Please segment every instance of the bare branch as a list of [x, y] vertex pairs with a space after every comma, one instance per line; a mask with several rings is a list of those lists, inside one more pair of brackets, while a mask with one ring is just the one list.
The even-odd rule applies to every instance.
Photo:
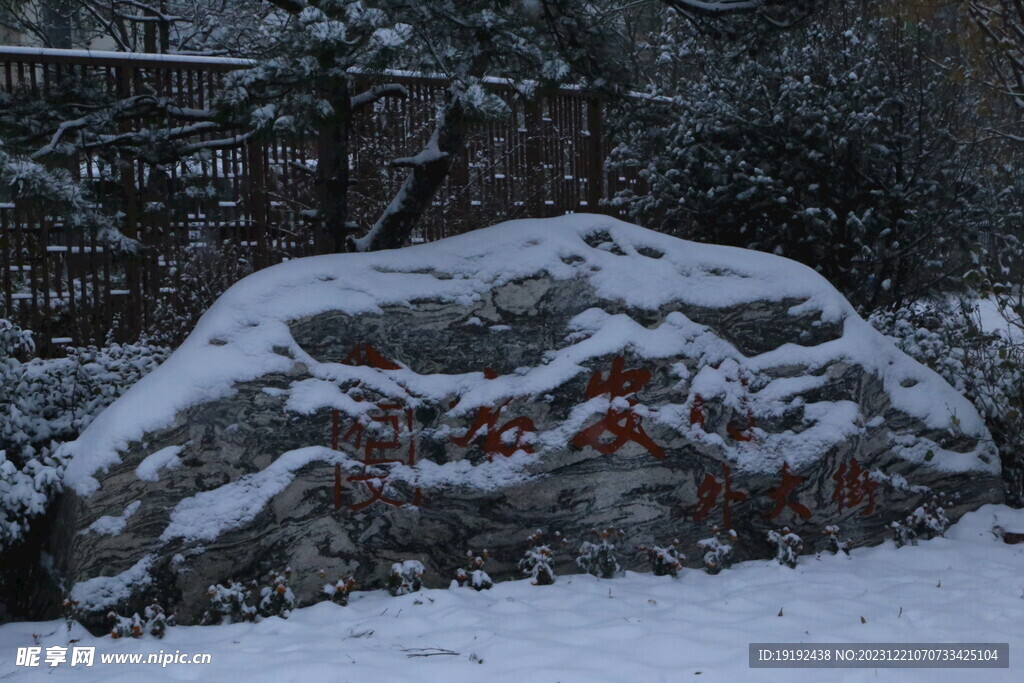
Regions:
[[117, 44], [120, 49], [127, 52], [132, 49], [120, 34], [112, 22], [105, 19], [96, 9], [91, 2], [84, 2], [83, 5], [89, 13], [101, 25], [106, 29], [107, 33]]
[[116, 0], [117, 4], [131, 6], [142, 10], [148, 14], [145, 18], [138, 15], [134, 15], [127, 17], [134, 21], [184, 22], [192, 20], [187, 17], [176, 15], [171, 15], [161, 12], [159, 8], [134, 0]]
[[387, 85], [377, 86], [357, 95], [353, 96], [350, 101], [350, 105], [353, 110], [362, 108], [382, 99], [386, 97], [398, 97], [403, 98], [408, 97], [408, 90], [403, 86], [399, 84], [385, 84]]

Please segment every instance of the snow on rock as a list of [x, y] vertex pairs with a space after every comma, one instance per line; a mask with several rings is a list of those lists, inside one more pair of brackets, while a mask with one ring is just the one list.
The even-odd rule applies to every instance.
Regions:
[[[73, 457], [64, 480], [85, 495], [95, 489], [93, 473], [117, 461], [117, 451], [149, 431], [167, 425], [180, 410], [230, 394], [236, 383], [288, 368], [291, 360], [275, 352], [275, 347], [297, 350], [286, 323], [331, 310], [351, 315], [379, 314], [388, 306], [409, 306], [413, 300], [433, 299], [471, 305], [487, 290], [544, 272], [556, 279], [584, 278], [600, 297], [649, 311], [675, 302], [720, 309], [762, 301], [801, 300], [790, 312], [818, 311], [822, 323], [843, 321], [843, 337], [811, 350], [792, 343], [746, 360], [750, 370], [793, 363], [820, 366], [845, 358], [881, 375], [896, 407], [935, 429], [947, 429], [954, 414], [965, 435], [986, 437], [984, 423], [968, 401], [949, 387], [937, 374], [910, 359], [856, 314], [845, 298], [812, 269], [782, 257], [742, 249], [684, 241], [601, 216], [581, 214], [553, 219], [516, 221], [400, 251], [310, 257], [281, 264], [250, 276], [227, 291], [202, 319], [193, 333], [162, 367], [141, 381], [65, 452]], [[620, 321], [596, 309], [579, 323], [591, 322], [595, 336], [607, 325], [614, 339], [607, 347], [627, 348], [650, 330], [622, 328]], [[586, 236], [605, 230], [622, 255], [587, 245]], [[648, 349], [651, 356], [680, 352], [679, 343]], [[552, 388], [562, 377], [537, 377], [536, 388]], [[504, 387], [506, 396], [535, 387]], [[975, 462], [974, 467], [992, 470], [995, 463]], [[437, 394], [450, 387], [436, 386]]]
[[696, 543], [714, 522], [738, 530], [740, 558], [767, 555], [765, 533], [787, 523], [804, 538], [838, 523], [864, 543], [882, 542], [890, 525], [935, 497], [953, 519], [986, 502], [1001, 501], [998, 458], [978, 412], [936, 374], [909, 358], [858, 316], [842, 296], [813, 270], [778, 256], [679, 240], [603, 216], [575, 215], [552, 219], [515, 221], [438, 242], [395, 251], [313, 257], [280, 264], [250, 276], [222, 295], [175, 354], [98, 417], [76, 442], [64, 446], [70, 495], [61, 516], [75, 530], [121, 514], [129, 501], [143, 504], [116, 535], [77, 534], [69, 547], [53, 550], [70, 584], [82, 585], [114, 567], [125, 569], [152, 555], [164, 583], [152, 589], [180, 596], [179, 615], [185, 622], [201, 613], [206, 586], [232, 578], [248, 580], [282, 562], [296, 568], [293, 586], [300, 603], [320, 595], [319, 567], [375, 585], [398, 558], [424, 562], [427, 580], [436, 579], [472, 545], [491, 548], [496, 578], [513, 574], [525, 535], [539, 527], [575, 535], [614, 524], [646, 543]]
[[87, 612], [92, 611], [102, 611], [121, 603], [131, 595], [132, 591], [149, 585], [152, 581], [149, 570], [153, 562], [152, 556], [146, 556], [124, 571], [113, 576], [98, 576], [76, 584], [70, 592], [70, 598], [80, 610]]
[[115, 535], [123, 531], [129, 518], [137, 511], [141, 504], [141, 501], [134, 501], [125, 508], [122, 514], [114, 516], [105, 516], [98, 519], [86, 528], [85, 532], [95, 533], [109, 535]]
[[272, 497], [281, 491], [294, 479], [295, 471], [315, 461], [336, 462], [346, 461], [338, 452], [322, 447], [308, 447], [283, 454], [268, 467], [256, 473], [244, 476], [233, 482], [212, 491], [204, 491], [182, 500], [171, 513], [170, 522], [164, 530], [160, 540], [169, 540], [180, 537], [192, 540], [214, 540], [226, 530], [238, 527], [253, 519]]
[[136, 473], [139, 479], [150, 481], [158, 481], [160, 469], [173, 469], [181, 465], [181, 461], [178, 454], [183, 450], [184, 446], [170, 446], [161, 449], [145, 458], [136, 469]]

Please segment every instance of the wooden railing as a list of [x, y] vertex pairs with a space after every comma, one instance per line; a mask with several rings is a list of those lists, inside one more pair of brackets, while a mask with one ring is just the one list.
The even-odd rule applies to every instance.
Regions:
[[[87, 185], [99, 211], [113, 217], [122, 233], [144, 244], [143, 252], [132, 255], [113, 249], [92, 231], [72, 227], [67, 217], [47, 206], [0, 197], [0, 315], [34, 331], [43, 353], [52, 353], [64, 344], [91, 344], [109, 337], [128, 341], [156, 325], [186, 330], [195, 316], [194, 275], [207, 268], [209, 279], [231, 280], [251, 270], [315, 252], [305, 211], [312, 208], [312, 177], [306, 170], [315, 163], [313, 140], [261, 139], [177, 163], [155, 179], [151, 165], [133, 159], [134, 182], [109, 182], [100, 158], [84, 155], [68, 164], [77, 181]], [[602, 102], [594, 95], [576, 90], [539, 91], [532, 100], [514, 105], [510, 116], [474, 127], [449, 177], [414, 234], [414, 242], [430, 241], [509, 219], [602, 210], [602, 200], [638, 180], [607, 171]], [[228, 71], [246, 67], [244, 61], [213, 58], [0, 47], [0, 91], [24, 98], [44, 96], [70, 80], [91, 84], [113, 98], [149, 92], [172, 98], [182, 106], [203, 108], [212, 102]], [[350, 220], [363, 227], [372, 223], [404, 179], [404, 171], [388, 166], [391, 159], [415, 154], [428, 139], [446, 83], [443, 79], [405, 74], [360, 77], [364, 86], [385, 80], [406, 86], [408, 98], [382, 100], [355, 118], [351, 155]]]

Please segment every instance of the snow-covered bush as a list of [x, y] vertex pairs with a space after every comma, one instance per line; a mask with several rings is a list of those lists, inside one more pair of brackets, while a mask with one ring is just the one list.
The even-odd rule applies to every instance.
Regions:
[[33, 357], [35, 350], [31, 334], [0, 318], [0, 419], [0, 553], [21, 539], [31, 519], [45, 511], [50, 499], [60, 489], [63, 464], [55, 454], [56, 446], [75, 437], [105, 408], [166, 357], [169, 349], [143, 344], [112, 344], [105, 347], [70, 348], [65, 357], [48, 359]]
[[614, 528], [610, 528], [592, 532], [597, 542], [585, 541], [581, 544], [575, 564], [588, 573], [601, 578], [609, 579], [620, 573], [621, 569], [616, 554], [616, 546], [612, 543], [612, 539], [624, 537], [624, 533]]
[[680, 549], [682, 543], [676, 538], [670, 545], [664, 547], [660, 546], [640, 546], [639, 550], [646, 554], [651, 564], [654, 575], [659, 576], [670, 576], [676, 579], [683, 567], [682, 563], [687, 559]]
[[1004, 141], [978, 137], [981, 95], [970, 79], [953, 77], [957, 56], [945, 34], [927, 22], [877, 16], [860, 3], [846, 3], [843, 11], [818, 11], [799, 26], [754, 40], [736, 40], [730, 30], [713, 37], [681, 31], [657, 37], [666, 43], [649, 82], [656, 83], [659, 71], [683, 74], [645, 98], [623, 104], [615, 156], [624, 167], [639, 167], [642, 182], [621, 193], [614, 202], [640, 223], [687, 238], [777, 253], [814, 267], [858, 305], [870, 308], [916, 297], [939, 282], [955, 282], [971, 266], [979, 231], [988, 230], [998, 210], [992, 200], [1008, 183], [1001, 173], [991, 173], [992, 159], [1003, 154]]
[[266, 584], [260, 588], [260, 600], [258, 606], [258, 615], [262, 618], [273, 616], [278, 616], [286, 619], [295, 605], [295, 597], [289, 585], [289, 581], [292, 570], [288, 566], [284, 571], [271, 573], [267, 578]]
[[388, 581], [388, 591], [393, 596], [399, 596], [419, 591], [422, 586], [422, 577], [425, 570], [421, 562], [414, 560], [406, 560], [392, 565]]
[[929, 538], [933, 538], [937, 536], [944, 536], [950, 525], [950, 521], [946, 515], [944, 509], [936, 502], [930, 502], [921, 507], [917, 508], [911, 516], [914, 521], [919, 527], [924, 529]]
[[898, 521], [892, 521], [889, 526], [892, 532], [895, 543], [898, 548], [907, 545], [917, 546], [917, 535], [915, 530], [906, 524]]
[[456, 582], [459, 587], [469, 587], [478, 591], [487, 590], [493, 587], [493, 582], [489, 576], [483, 568], [490, 555], [486, 549], [479, 555], [475, 555], [472, 550], [468, 550], [466, 554], [466, 558], [471, 569], [459, 568], [456, 572]]
[[[555, 574], [552, 564], [554, 560], [554, 553], [549, 544], [545, 542], [542, 530], [538, 530], [527, 539], [528, 547], [518, 565], [524, 574], [530, 576], [534, 585], [552, 585], [555, 581]], [[557, 546], [564, 544], [560, 532], [554, 532], [552, 543]]]
[[145, 628], [153, 636], [162, 639], [166, 632], [166, 627], [174, 625], [174, 616], [167, 616], [162, 606], [156, 603], [154, 603], [145, 609], [144, 613], [145, 623]]
[[118, 614], [114, 611], [110, 611], [107, 615], [112, 624], [110, 635], [115, 639], [127, 637], [140, 638], [148, 634], [160, 639], [164, 637], [167, 627], [173, 624], [173, 617], [168, 617], [162, 607], [155, 603], [146, 608], [142, 617], [136, 612], [130, 618]]
[[[339, 605], [344, 606], [348, 604], [349, 597], [355, 586], [355, 580], [351, 577], [344, 577], [339, 579], [334, 583], [326, 583], [323, 588], [323, 593], [328, 596], [331, 601]], [[321, 571], [320, 575], [322, 577], [326, 574]]]
[[132, 617], [126, 617], [116, 614], [113, 610], [106, 615], [112, 621], [112, 625], [110, 634], [112, 638], [116, 639], [124, 637], [141, 638], [144, 632], [142, 620], [138, 613], [134, 613]]
[[775, 547], [775, 559], [781, 564], [795, 569], [800, 554], [803, 548], [803, 543], [801, 538], [787, 527], [784, 527], [779, 531], [772, 530], [768, 532], [767, 537], [768, 541]]
[[733, 529], [720, 530], [718, 526], [712, 526], [712, 537], [698, 541], [697, 546], [702, 552], [706, 572], [713, 575], [718, 574], [721, 570], [730, 566], [733, 546], [737, 539], [737, 534]]
[[[985, 420], [1000, 454], [1008, 499], [1011, 504], [1024, 505], [1024, 300], [1020, 291], [996, 288], [989, 297], [949, 297], [919, 302], [891, 311], [878, 311], [869, 320], [876, 328], [893, 338], [902, 351], [934, 370], [972, 402]], [[956, 429], [958, 416], [950, 415], [950, 428]]]
[[840, 551], [849, 556], [852, 545], [851, 539], [841, 540], [840, 535], [840, 528], [836, 525], [827, 525], [823, 531], [826, 538], [826, 548], [833, 554], [838, 554]]
[[889, 525], [898, 548], [908, 544], [916, 546], [918, 538], [930, 539], [940, 536], [944, 536], [945, 532], [950, 526], [950, 522], [939, 500], [931, 500], [918, 507], [901, 522], [896, 520]]
[[202, 625], [215, 625], [223, 623], [235, 623], [255, 621], [258, 615], [253, 596], [254, 582], [247, 584], [229, 579], [223, 584], [210, 585], [207, 594], [210, 601], [210, 605], [199, 620]]
[[274, 616], [286, 619], [295, 605], [296, 599], [289, 585], [292, 568], [288, 567], [282, 571], [269, 573], [261, 583], [256, 581], [240, 582], [229, 579], [225, 583], [210, 586], [207, 593], [211, 603], [200, 619], [200, 624], [211, 625], [227, 623], [251, 622]]

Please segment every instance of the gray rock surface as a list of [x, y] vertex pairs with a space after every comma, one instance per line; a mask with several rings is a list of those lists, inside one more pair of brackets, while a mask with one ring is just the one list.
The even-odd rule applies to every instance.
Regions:
[[[99, 487], [73, 484], [61, 508], [54, 562], [86, 622], [99, 629], [109, 608], [128, 614], [158, 601], [182, 623], [196, 623], [209, 605], [207, 588], [230, 579], [248, 581], [290, 565], [292, 588], [300, 605], [324, 599], [323, 584], [351, 574], [361, 589], [382, 587], [392, 562], [413, 559], [424, 563], [426, 586], [448, 585], [468, 549], [491, 551], [487, 572], [497, 580], [520, 576], [516, 565], [533, 530], [558, 531], [570, 542], [555, 552], [559, 572], [575, 571], [575, 551], [591, 530], [616, 527], [625, 533], [620, 560], [626, 568], [645, 568], [633, 546], [679, 541], [691, 567], [703, 566], [697, 542], [728, 523], [736, 532], [735, 559], [770, 557], [765, 533], [787, 525], [804, 539], [805, 552], [825, 547], [824, 527], [836, 524], [856, 544], [876, 544], [891, 536], [888, 526], [938, 498], [950, 519], [1002, 497], [997, 461], [976, 416], [947, 385], [896, 351], [841, 302], [839, 316], [805, 296], [765, 289], [745, 302], [705, 306], [672, 282], [652, 305], [637, 305], [590, 276], [610, 263], [641, 280], [649, 260], [703, 258], [697, 246], [597, 216], [534, 222], [576, 240], [578, 256], [559, 243], [547, 246], [570, 271], [553, 273], [553, 267], [476, 280], [473, 297], [421, 294], [423, 278], [440, 282], [465, 277], [458, 254], [486, 253], [486, 232], [429, 260], [432, 271], [397, 262], [386, 271], [394, 283], [408, 281], [408, 300], [381, 304], [376, 311], [353, 314], [342, 305], [284, 319], [288, 335], [269, 334], [248, 369], [219, 396], [195, 398], [162, 422], [116, 444], [116, 458], [89, 469]], [[214, 325], [246, 302], [245, 282], [210, 316], [156, 378], [122, 398], [106, 429], [131, 418], [131, 401], [157, 400], [170, 382], [193, 383], [215, 368], [195, 348], [244, 348], [239, 325]], [[826, 282], [786, 259], [759, 255], [747, 272], [721, 274], [721, 288], [777, 267], [837, 298]], [[249, 325], [266, 327], [278, 309], [257, 298], [253, 309], [270, 311]], [[337, 256], [330, 264], [344, 274], [364, 256]], [[301, 287], [273, 289], [284, 302], [307, 296]], [[927, 390], [895, 401], [893, 386], [910, 390], [921, 381]], [[525, 249], [539, 238], [532, 224], [519, 226]], [[87, 432], [74, 458], [97, 447]], [[940, 406], [930, 412], [913, 409], [929, 398]], [[945, 404], [950, 416], [944, 425], [932, 416]], [[309, 273], [321, 273], [324, 261], [309, 259]], [[879, 372], [878, 354], [893, 356]]]

